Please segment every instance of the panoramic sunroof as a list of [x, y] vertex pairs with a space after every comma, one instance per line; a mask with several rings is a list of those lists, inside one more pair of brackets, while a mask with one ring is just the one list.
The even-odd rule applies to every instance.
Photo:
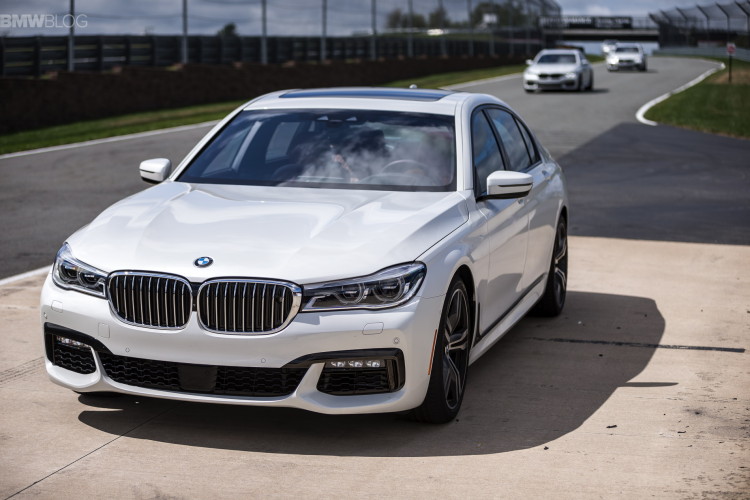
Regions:
[[295, 98], [318, 97], [343, 98], [397, 99], [423, 101], [436, 101], [452, 93], [451, 91], [424, 89], [354, 88], [334, 88], [332, 89], [321, 89], [299, 90], [292, 91], [282, 95], [279, 97], [286, 98]]

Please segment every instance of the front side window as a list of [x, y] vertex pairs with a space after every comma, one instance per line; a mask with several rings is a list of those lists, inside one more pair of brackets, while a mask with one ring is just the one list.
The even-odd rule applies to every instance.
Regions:
[[421, 191], [447, 191], [456, 189], [456, 172], [454, 118], [450, 116], [365, 110], [256, 110], [241, 112], [197, 155], [177, 179], [181, 182], [270, 186]]
[[483, 112], [480, 111], [475, 113], [472, 119], [472, 138], [473, 162], [475, 181], [475, 195], [479, 196], [486, 194], [487, 190], [486, 182], [488, 177], [493, 171], [504, 170], [503, 160], [493, 131]]

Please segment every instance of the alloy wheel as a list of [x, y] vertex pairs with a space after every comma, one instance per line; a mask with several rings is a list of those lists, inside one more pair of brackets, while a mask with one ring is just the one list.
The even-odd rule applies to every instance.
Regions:
[[443, 378], [444, 392], [447, 406], [451, 409], [455, 409], [461, 402], [465, 384], [468, 362], [470, 322], [467, 296], [464, 287], [457, 287], [452, 293], [443, 326], [444, 345], [443, 366]]

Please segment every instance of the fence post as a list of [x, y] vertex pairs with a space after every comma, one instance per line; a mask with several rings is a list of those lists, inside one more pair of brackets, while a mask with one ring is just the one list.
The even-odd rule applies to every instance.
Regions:
[[469, 56], [472, 57], [475, 55], [474, 50], [474, 29], [471, 18], [472, 14], [472, 0], [467, 0], [468, 21], [469, 35]]
[[36, 77], [40, 77], [42, 73], [41, 67], [42, 63], [41, 58], [41, 50], [42, 46], [41, 41], [41, 37], [37, 36], [35, 39], [34, 50], [34, 73]]
[[5, 37], [0, 37], [0, 76], [6, 76], [5, 51], [6, 51], [5, 46]]
[[102, 36], [97, 37], [97, 66], [99, 71], [103, 71], [105, 69], [104, 54], [104, 41]]
[[70, 0], [69, 5], [69, 13], [71, 21], [69, 30], [68, 39], [68, 45], [67, 43], [68, 51], [67, 69], [70, 73], [74, 71], [75, 63], [75, 23], [76, 25], [75, 16], [75, 0]]
[[262, 0], [262, 27], [261, 44], [261, 48], [260, 61], [262, 65], [268, 64], [268, 56], [267, 33], [267, 7], [266, 0]]
[[132, 41], [129, 35], [125, 39], [125, 65], [129, 67], [132, 63]]
[[158, 66], [158, 56], [157, 37], [152, 35], [151, 40], [151, 58], [152, 66]]
[[371, 28], [370, 51], [370, 59], [373, 61], [377, 60], [377, 11], [376, 0], [371, 0]]
[[750, 5], [743, 6], [739, 1], [735, 1], [735, 4], [742, 10], [746, 17], [746, 34], [748, 38], [746, 46], [750, 48]]
[[320, 61], [323, 62], [327, 59], [326, 52], [327, 25], [327, 0], [322, 0], [322, 28], [320, 42]]
[[413, 33], [412, 34], [414, 10], [413, 12], [413, 0], [408, 0], [408, 21], [407, 26], [408, 30], [407, 35], [407, 58], [414, 58]]
[[722, 12], [726, 16], [727, 22], [727, 33], [726, 40], [728, 44], [730, 42], [731, 30], [731, 20], [730, 13], [726, 8], [721, 6], [721, 5], [717, 3], [715, 4]]

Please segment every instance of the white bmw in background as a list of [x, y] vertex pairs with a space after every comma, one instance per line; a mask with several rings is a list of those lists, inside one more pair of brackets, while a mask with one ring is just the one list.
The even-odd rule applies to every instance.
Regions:
[[593, 69], [583, 52], [576, 49], [544, 49], [532, 60], [527, 61], [527, 67], [523, 75], [523, 88], [527, 93], [539, 90], [571, 90], [576, 91], [593, 90], [594, 82]]
[[174, 170], [166, 158], [142, 162], [141, 177], [157, 185], [115, 204], [66, 240], [40, 296], [48, 373], [54, 382], [79, 392], [115, 392], [190, 401], [294, 407], [325, 413], [367, 413], [411, 410], [423, 422], [448, 422], [457, 415], [463, 398], [468, 367], [530, 310], [549, 316], [559, 314], [565, 302], [567, 263], [567, 199], [563, 173], [523, 122], [504, 102], [486, 95], [417, 89], [346, 88], [276, 92], [244, 104], [211, 130]]
[[608, 71], [616, 71], [622, 69], [636, 69], [640, 71], [647, 71], [647, 57], [641, 45], [636, 43], [622, 43], [617, 45], [614, 49], [609, 52], [606, 58], [606, 63]]

